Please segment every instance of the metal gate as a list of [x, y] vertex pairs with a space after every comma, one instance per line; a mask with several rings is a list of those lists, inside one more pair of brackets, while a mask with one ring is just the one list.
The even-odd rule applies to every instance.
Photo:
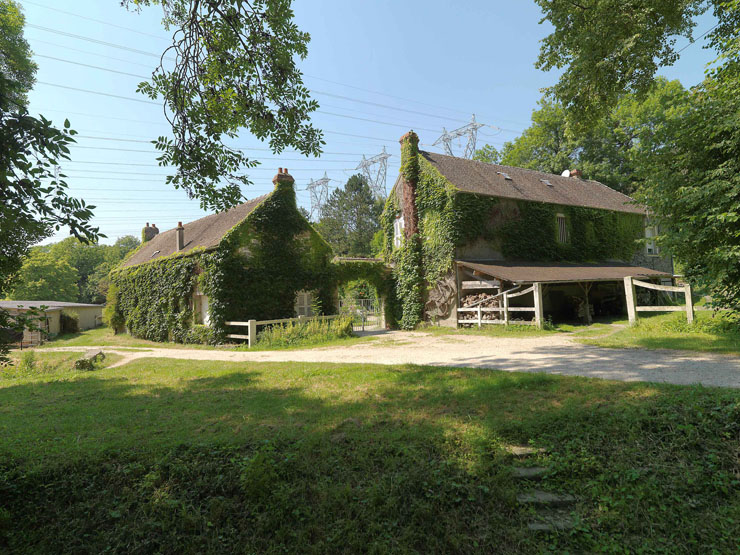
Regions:
[[353, 321], [353, 331], [364, 331], [377, 330], [381, 329], [382, 317], [380, 304], [376, 299], [349, 297], [339, 299], [339, 313], [343, 315], [348, 315], [352, 317]]

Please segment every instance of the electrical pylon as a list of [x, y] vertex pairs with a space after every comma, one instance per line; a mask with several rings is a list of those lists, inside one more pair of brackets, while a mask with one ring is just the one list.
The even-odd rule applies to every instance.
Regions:
[[307, 186], [307, 190], [309, 190], [311, 195], [311, 206], [310, 219], [315, 222], [317, 222], [322, 218], [324, 206], [328, 200], [328, 185], [330, 181], [325, 171], [324, 177], [320, 179], [311, 181]]
[[[363, 155], [362, 161], [359, 164], [356, 169], [362, 170], [362, 173], [367, 180], [373, 194], [376, 198], [385, 199], [386, 195], [387, 159], [392, 156], [387, 153], [384, 145], [383, 152], [368, 159]], [[373, 171], [372, 167], [377, 165], [377, 171]]]
[[485, 126], [485, 124], [477, 123], [473, 114], [470, 123], [464, 126], [449, 132], [443, 126], [443, 133], [432, 146], [443, 144], [446, 154], [450, 156], [455, 156], [452, 150], [451, 143], [453, 139], [467, 136], [468, 140], [464, 152], [463, 158], [471, 159], [475, 152], [477, 139], [477, 132], [479, 128]]

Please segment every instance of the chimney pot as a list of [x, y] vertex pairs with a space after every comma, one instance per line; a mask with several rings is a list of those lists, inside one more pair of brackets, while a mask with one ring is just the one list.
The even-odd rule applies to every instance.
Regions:
[[289, 173], [287, 166], [285, 169], [284, 167], [284, 173], [287, 174]]
[[580, 178], [582, 177], [582, 173], [581, 170], [577, 169], [574, 169], [570, 171], [570, 177], [576, 178]]

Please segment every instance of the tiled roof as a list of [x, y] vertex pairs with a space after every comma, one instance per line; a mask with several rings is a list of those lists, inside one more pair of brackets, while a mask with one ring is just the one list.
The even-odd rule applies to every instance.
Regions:
[[645, 214], [645, 208], [637, 203], [631, 198], [599, 182], [595, 181], [557, 175], [531, 170], [482, 162], [422, 151], [419, 154], [434, 167], [460, 191], [482, 195], [571, 206], [578, 206], [630, 213]]
[[[218, 245], [227, 232], [249, 215], [268, 195], [264, 195], [236, 206], [226, 211], [210, 215], [188, 223], [184, 224], [184, 248], [179, 252], [186, 253], [197, 248], [213, 248]], [[174, 254], [176, 250], [176, 228], [160, 233], [144, 244], [129, 258], [123, 263], [121, 267], [129, 267]]]

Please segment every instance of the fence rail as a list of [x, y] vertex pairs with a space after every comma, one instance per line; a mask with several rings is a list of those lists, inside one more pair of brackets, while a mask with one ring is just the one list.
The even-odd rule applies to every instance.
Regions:
[[[694, 309], [692, 297], [691, 286], [687, 283], [682, 286], [673, 286], [661, 285], [637, 280], [632, 275], [624, 278], [625, 291], [629, 322], [631, 326], [637, 323], [637, 312], [672, 312], [685, 311], [687, 316], [687, 321], [690, 325], [694, 320]], [[672, 305], [644, 306], [637, 305], [636, 287], [665, 292], [683, 293], [685, 297], [685, 305], [681, 306]]]
[[[468, 307], [463, 307], [457, 308], [457, 313], [474, 313], [477, 317], [474, 319], [457, 319], [457, 324], [476, 324], [479, 328], [484, 324], [501, 324], [508, 325], [510, 322], [510, 312], [534, 312], [534, 322], [526, 321], [517, 321], [517, 324], [532, 324], [542, 328], [543, 323], [542, 310], [543, 305], [542, 300], [542, 287], [540, 283], [536, 283], [525, 289], [521, 290], [521, 286], [517, 286], [509, 290], [501, 292], [481, 300]], [[524, 295], [529, 293], [533, 293], [533, 307], [513, 307], [509, 306], [509, 299]], [[503, 306], [497, 307], [481, 307], [482, 303], [501, 296], [503, 302]], [[501, 313], [503, 319], [487, 320], [482, 319], [482, 314], [491, 312]]]
[[329, 320], [337, 318], [340, 315], [323, 316], [305, 317], [301, 316], [293, 318], [266, 320], [256, 321], [258, 320], [236, 321], [225, 321], [226, 326], [247, 327], [247, 334], [229, 334], [225, 336], [230, 339], [239, 339], [246, 340], [250, 349], [256, 341], [257, 335], [257, 326], [277, 324], [284, 324], [298, 322], [307, 322], [313, 320]]

